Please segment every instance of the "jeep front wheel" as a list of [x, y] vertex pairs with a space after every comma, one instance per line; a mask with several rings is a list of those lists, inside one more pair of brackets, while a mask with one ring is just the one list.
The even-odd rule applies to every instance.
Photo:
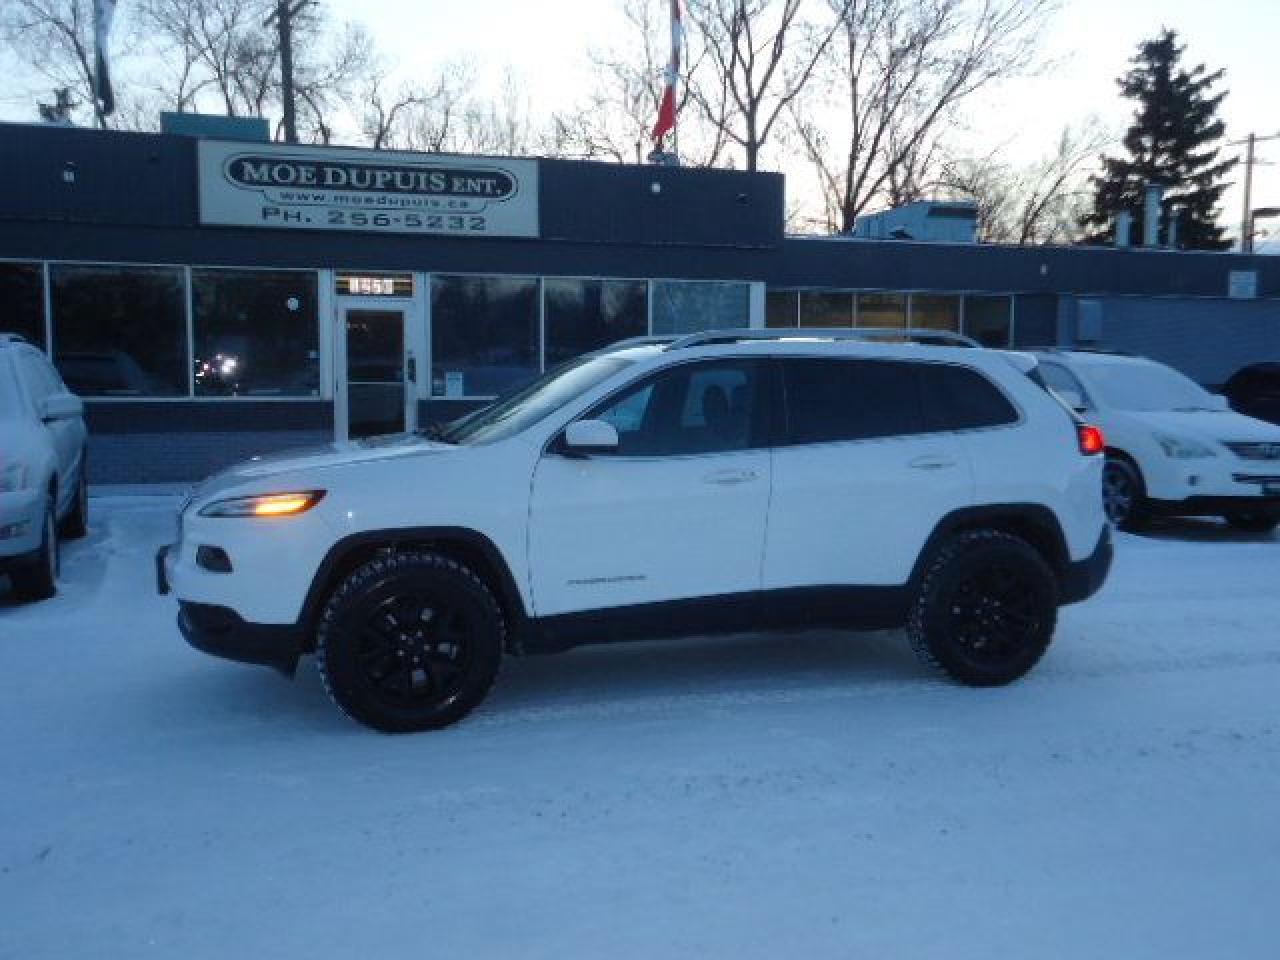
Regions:
[[383, 555], [354, 570], [338, 587], [323, 608], [317, 633], [317, 664], [330, 696], [351, 718], [383, 732], [407, 732], [439, 728], [459, 720], [484, 699], [496, 676], [503, 650], [504, 624], [500, 607], [485, 582], [468, 567], [446, 556], [426, 550]]
[[1041, 555], [1025, 541], [1000, 531], [982, 530], [961, 533], [938, 550], [926, 568], [907, 625], [912, 647], [922, 661], [962, 683], [975, 686], [1005, 685], [1027, 673], [1045, 652], [1053, 635], [1057, 614], [1057, 585], [1055, 576]]

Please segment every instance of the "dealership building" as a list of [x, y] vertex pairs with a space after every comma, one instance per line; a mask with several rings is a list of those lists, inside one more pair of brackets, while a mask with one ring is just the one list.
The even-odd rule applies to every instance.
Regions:
[[16, 332], [49, 351], [69, 385], [87, 400], [92, 480], [99, 483], [186, 482], [248, 455], [283, 447], [406, 429], [453, 417], [577, 354], [626, 337], [724, 327], [913, 326], [960, 331], [992, 346], [1082, 345], [1150, 354], [1213, 386], [1247, 363], [1280, 358], [1280, 258], [1172, 251], [1156, 248], [1012, 247], [973, 243], [973, 209], [961, 203], [923, 204], [866, 220], [852, 237], [794, 236], [784, 233], [784, 179], [777, 174], [523, 158], [462, 157], [278, 144], [180, 133], [138, 134], [0, 123], [0, 331]]

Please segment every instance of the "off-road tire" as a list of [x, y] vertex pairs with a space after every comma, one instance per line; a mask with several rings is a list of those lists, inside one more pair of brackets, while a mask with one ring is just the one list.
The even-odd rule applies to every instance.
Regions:
[[[995, 686], [1007, 684], [1025, 675], [1040, 659], [1051, 641], [1056, 623], [1058, 604], [1057, 579], [1040, 552], [1013, 535], [995, 530], [965, 531], [942, 545], [928, 562], [909, 615], [907, 631], [913, 650], [923, 663], [961, 683], [973, 686]], [[979, 626], [975, 617], [960, 622], [961, 612], [975, 606], [980, 591], [969, 585], [993, 576], [1000, 582], [1005, 575], [1013, 575], [1012, 600], [998, 603], [981, 617], [993, 619], [991, 627]], [[1009, 646], [1005, 656], [996, 656], [996, 647]]]
[[[387, 733], [413, 732], [440, 728], [458, 721], [485, 698], [497, 675], [504, 647], [505, 625], [500, 605], [483, 579], [463, 563], [426, 549], [384, 554], [358, 567], [338, 585], [321, 611], [316, 640], [316, 662], [326, 689], [336, 705], [355, 721]], [[412, 630], [396, 620], [401, 603], [407, 610], [420, 603], [419, 615], [409, 618], [420, 627], [415, 641]], [[463, 639], [450, 643], [425, 634], [443, 628], [446, 615], [454, 625], [449, 636]], [[439, 609], [449, 611], [438, 620], [421, 619]], [[457, 679], [442, 680], [440, 663]], [[407, 691], [391, 689], [403, 678]], [[417, 668], [409, 663], [415, 655], [423, 659]], [[421, 675], [425, 690], [414, 692]], [[440, 651], [453, 650], [455, 660]]]
[[43, 528], [42, 539], [40, 547], [30, 562], [10, 571], [10, 577], [15, 595], [21, 600], [34, 601], [46, 599], [55, 595], [60, 564], [58, 535], [53, 498], [51, 495], [42, 524]]

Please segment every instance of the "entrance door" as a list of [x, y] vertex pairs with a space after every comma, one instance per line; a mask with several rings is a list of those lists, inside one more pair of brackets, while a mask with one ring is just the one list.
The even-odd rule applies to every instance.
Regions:
[[344, 349], [345, 378], [342, 388], [345, 392], [345, 404], [339, 403], [338, 434], [340, 440], [411, 431], [417, 427], [416, 362], [407, 325], [410, 311], [404, 307], [380, 304], [366, 307], [344, 304], [341, 310], [341, 332]]

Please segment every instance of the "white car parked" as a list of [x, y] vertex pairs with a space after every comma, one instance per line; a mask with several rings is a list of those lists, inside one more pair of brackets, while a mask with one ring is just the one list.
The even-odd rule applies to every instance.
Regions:
[[81, 399], [70, 393], [44, 354], [14, 334], [0, 334], [0, 574], [7, 574], [16, 593], [27, 599], [42, 599], [56, 592], [59, 563], [59, 537], [83, 537], [87, 524], [86, 433]]
[[1232, 526], [1245, 531], [1265, 533], [1280, 525], [1280, 427], [1230, 410], [1224, 397], [1213, 395], [1173, 368], [1145, 358], [1110, 354], [1060, 350], [1039, 354], [1042, 377], [1064, 401], [1102, 428], [1108, 445], [1103, 494], [1108, 515], [1121, 529], [1140, 530], [1153, 515], [1208, 515], [1224, 517]]
[[968, 347], [859, 341], [866, 331], [722, 331], [663, 341], [631, 341], [576, 360], [434, 436], [393, 436], [248, 462], [212, 478], [196, 489], [180, 513], [180, 540], [157, 555], [159, 588], [180, 598], [179, 625], [188, 642], [207, 652], [293, 671], [301, 653], [313, 651], [330, 695], [351, 717], [387, 732], [438, 727], [458, 719], [485, 697], [504, 653], [552, 652], [587, 642], [793, 627], [905, 627], [921, 659], [966, 684], [995, 686], [1019, 678], [1037, 662], [1051, 640], [1059, 607], [1096, 592], [1111, 565], [1111, 541], [1101, 499], [1102, 439], [1029, 376], [1035, 359]]

